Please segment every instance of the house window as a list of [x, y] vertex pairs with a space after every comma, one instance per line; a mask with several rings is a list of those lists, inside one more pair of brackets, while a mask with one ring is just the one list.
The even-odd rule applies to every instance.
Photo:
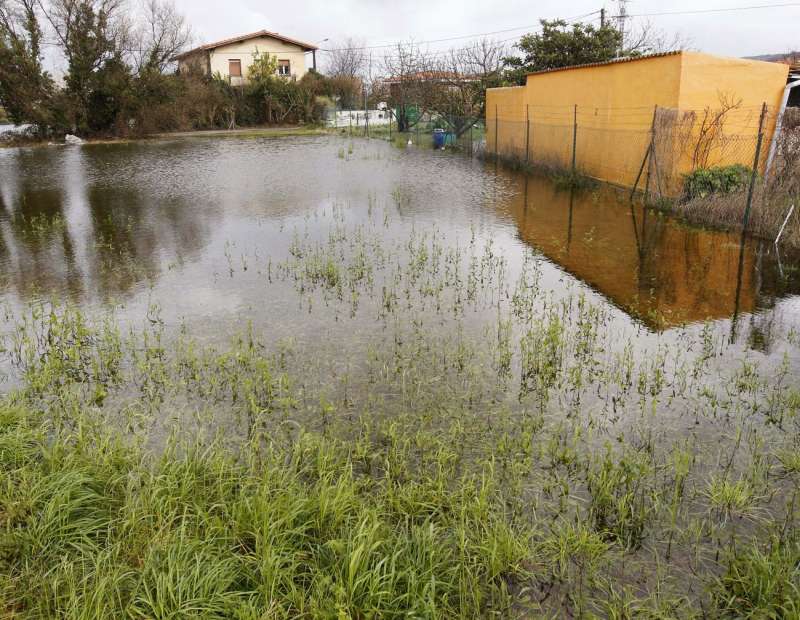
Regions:
[[241, 60], [229, 60], [229, 76], [238, 78], [243, 76], [242, 75]]
[[278, 74], [282, 76], [289, 76], [291, 71], [290, 68], [290, 60], [278, 60]]

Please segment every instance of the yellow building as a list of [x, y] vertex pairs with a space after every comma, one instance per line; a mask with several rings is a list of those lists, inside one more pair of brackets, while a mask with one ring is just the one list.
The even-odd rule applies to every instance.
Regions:
[[573, 156], [578, 169], [592, 177], [626, 186], [633, 186], [652, 144], [654, 148], [644, 171], [665, 194], [676, 193], [683, 175], [695, 168], [738, 163], [753, 165], [762, 107], [766, 103], [767, 111], [764, 123], [764, 157], [768, 148], [789, 71], [786, 65], [682, 51], [530, 73], [525, 86], [487, 90], [487, 152], [562, 167], [572, 167]]
[[204, 45], [186, 52], [176, 57], [181, 72], [192, 68], [209, 75], [220, 75], [235, 85], [240, 85], [246, 82], [250, 67], [257, 55], [268, 55], [277, 59], [278, 63], [277, 74], [290, 79], [301, 79], [308, 71], [307, 54], [312, 53], [312, 68], [316, 68], [316, 53], [317, 47], [273, 32], [264, 30]]

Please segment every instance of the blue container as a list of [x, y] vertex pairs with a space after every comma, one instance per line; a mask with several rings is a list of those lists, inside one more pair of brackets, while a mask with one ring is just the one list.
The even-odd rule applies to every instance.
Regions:
[[434, 129], [433, 134], [433, 140], [434, 148], [440, 149], [444, 148], [446, 143], [447, 135], [443, 129]]

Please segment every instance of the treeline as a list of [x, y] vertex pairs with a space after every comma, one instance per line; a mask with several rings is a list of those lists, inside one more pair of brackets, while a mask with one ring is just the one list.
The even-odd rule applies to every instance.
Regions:
[[[192, 33], [184, 18], [168, 0], [146, 0], [134, 13], [123, 0], [0, 0], [0, 103], [12, 123], [30, 123], [41, 137], [73, 133], [81, 136], [136, 135], [173, 130], [223, 127], [239, 124], [314, 122], [321, 117], [325, 96], [341, 95], [358, 85], [312, 73], [295, 83], [276, 76], [269, 57], [262, 58], [257, 75], [244, 87], [235, 88], [219, 76], [208, 76], [197, 73], [178, 74], [172, 59], [190, 43]], [[63, 80], [56, 80], [45, 68], [44, 58], [58, 57], [65, 67]]]

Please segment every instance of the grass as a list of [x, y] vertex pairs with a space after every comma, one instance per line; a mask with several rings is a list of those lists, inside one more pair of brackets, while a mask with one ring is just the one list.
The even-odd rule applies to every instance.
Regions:
[[[756, 191], [748, 227], [750, 233], [771, 242], [775, 240], [789, 212], [791, 205], [796, 204], [795, 213], [789, 220], [781, 240], [781, 247], [800, 249], [800, 216], [797, 212], [800, 207], [800, 194], [787, 188], [759, 186]], [[747, 202], [747, 189], [739, 192], [724, 194], [714, 194], [677, 204], [670, 205], [668, 210], [691, 223], [707, 225], [723, 229], [741, 230]]]
[[[508, 580], [524, 577], [525, 531], [503, 509], [493, 475], [451, 477], [451, 469], [431, 470], [413, 485], [400, 483], [389, 475], [369, 476], [362, 471], [368, 459], [378, 468], [404, 468], [414, 460], [411, 447], [401, 440], [387, 443], [379, 453], [357, 456], [348, 444], [303, 434], [290, 445], [262, 450], [252, 444], [233, 454], [215, 441], [208, 445], [169, 443], [162, 457], [154, 457], [86, 421], [50, 437], [39, 415], [6, 403], [0, 411], [0, 451], [5, 480], [2, 491], [3, 567], [0, 589], [5, 614], [35, 617], [200, 617], [209, 618], [314, 617], [473, 616], [490, 609], [509, 609]], [[453, 449], [438, 445], [438, 462], [446, 465]]]
[[551, 162], [529, 161], [522, 157], [515, 155], [499, 155], [485, 150], [478, 155], [486, 161], [492, 162], [496, 161], [501, 163], [509, 169], [531, 175], [543, 175], [549, 177], [558, 189], [572, 189], [581, 190], [590, 189], [596, 186], [599, 182], [579, 170], [573, 170]]
[[[0, 401], [0, 615], [16, 618], [161, 618], [606, 617], [619, 618], [796, 617], [800, 583], [798, 541], [800, 394], [797, 387], [797, 338], [781, 340], [785, 358], [755, 360], [710, 325], [680, 330], [677, 338], [642, 339], [615, 323], [613, 310], [578, 291], [550, 291], [542, 277], [541, 257], [529, 250], [513, 265], [494, 238], [473, 226], [467, 238], [454, 239], [434, 227], [388, 233], [393, 214], [410, 200], [400, 186], [383, 203], [370, 197], [367, 220], [354, 223], [340, 204], [326, 211], [327, 235], [295, 225], [287, 255], [240, 260], [231, 244], [218, 259], [233, 278], [257, 272], [269, 294], [284, 294], [301, 312], [320, 317], [336, 348], [327, 360], [317, 348], [267, 342], [250, 327], [214, 347], [186, 326], [166, 326], [153, 306], [139, 324], [123, 324], [110, 312], [85, 313], [66, 304], [37, 303], [3, 322], [2, 363], [13, 387]], [[359, 337], [336, 340], [336, 329]]]
[[254, 127], [229, 130], [220, 129], [218, 130], [202, 130], [183, 132], [173, 132], [154, 135], [158, 138], [189, 137], [229, 137], [242, 139], [272, 137], [291, 137], [313, 135], [323, 135], [328, 132], [323, 128], [318, 126], [297, 126], [275, 127]]

